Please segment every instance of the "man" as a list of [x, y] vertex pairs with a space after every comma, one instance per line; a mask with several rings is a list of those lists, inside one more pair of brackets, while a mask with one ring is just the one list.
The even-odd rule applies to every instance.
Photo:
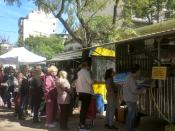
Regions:
[[127, 131], [133, 131], [134, 129], [134, 121], [137, 114], [137, 104], [138, 96], [141, 94], [146, 93], [146, 90], [143, 88], [138, 87], [136, 83], [136, 79], [137, 81], [140, 75], [140, 67], [139, 65], [135, 65], [131, 70], [131, 74], [130, 72], [126, 79], [126, 87], [123, 88], [123, 96], [124, 100], [126, 103], [128, 108], [128, 112], [126, 120], [126, 127]]
[[85, 128], [85, 124], [86, 116], [90, 102], [92, 93], [93, 93], [92, 89], [92, 85], [93, 81], [91, 77], [90, 70], [91, 65], [90, 61], [86, 61], [84, 62], [83, 62], [81, 70], [78, 73], [77, 86], [77, 90], [76, 88], [78, 95], [79, 93], [79, 99], [81, 102], [80, 119], [80, 127], [81, 129]]

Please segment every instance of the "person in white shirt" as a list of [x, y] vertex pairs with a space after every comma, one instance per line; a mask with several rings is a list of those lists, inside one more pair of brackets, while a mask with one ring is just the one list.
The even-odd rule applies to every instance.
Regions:
[[80, 119], [80, 128], [85, 128], [85, 124], [86, 116], [88, 109], [92, 94], [93, 93], [92, 86], [93, 81], [91, 77], [90, 71], [91, 63], [89, 61], [85, 61], [84, 63], [83, 61], [82, 67], [80, 71], [78, 73], [77, 85], [76, 90], [79, 95], [79, 99], [81, 102]]

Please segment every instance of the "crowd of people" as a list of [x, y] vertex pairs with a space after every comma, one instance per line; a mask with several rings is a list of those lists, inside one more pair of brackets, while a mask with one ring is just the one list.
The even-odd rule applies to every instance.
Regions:
[[[0, 67], [0, 84], [1, 82], [0, 91], [0, 95], [3, 101], [5, 107], [12, 108], [13, 103], [15, 108], [14, 115], [23, 121], [28, 114], [29, 107], [30, 108], [34, 123], [40, 122], [39, 116], [45, 114], [46, 118], [45, 123], [45, 127], [52, 128], [56, 127], [56, 117], [59, 110], [60, 125], [60, 129], [68, 129], [68, 119], [70, 114], [72, 110], [72, 99], [77, 96], [81, 102], [80, 115], [79, 123], [78, 128], [83, 129], [87, 129], [86, 120], [89, 107], [94, 94], [92, 88], [93, 80], [91, 74], [91, 65], [90, 61], [84, 61], [81, 66], [81, 69], [77, 72], [77, 76], [75, 79], [74, 87], [69, 81], [68, 78], [68, 74], [65, 70], [60, 70], [55, 66], [50, 66], [42, 70], [40, 66], [37, 66], [32, 69], [27, 68], [27, 66], [18, 72], [11, 67], [5, 68]], [[123, 93], [124, 99], [128, 108], [128, 113], [127, 117], [126, 122], [127, 131], [133, 131], [133, 124], [135, 117], [137, 113], [137, 105], [136, 103], [138, 95], [145, 92], [144, 88], [137, 88], [136, 81], [139, 75], [139, 71], [140, 67], [136, 66], [131, 71], [126, 80], [126, 84]], [[113, 77], [115, 74], [114, 70], [111, 68], [106, 71], [104, 76], [107, 92], [107, 107], [106, 112], [105, 127], [109, 129], [117, 129], [114, 124], [114, 119], [116, 108], [120, 105], [117, 103], [118, 95], [118, 88], [113, 81]]]

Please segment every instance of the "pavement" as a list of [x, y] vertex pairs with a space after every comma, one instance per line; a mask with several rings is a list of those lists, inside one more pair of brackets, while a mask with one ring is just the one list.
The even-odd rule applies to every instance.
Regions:
[[[41, 123], [37, 124], [32, 123], [32, 119], [33, 118], [29, 117], [25, 120], [18, 120], [17, 117], [14, 117], [13, 110], [9, 110], [4, 108], [0, 108], [0, 131], [61, 131], [59, 128], [58, 123], [56, 128], [49, 129], [44, 127], [44, 118], [40, 119], [42, 120]], [[135, 131], [164, 131], [165, 122], [153, 117], [142, 117], [141, 122], [139, 126]], [[104, 127], [104, 118], [96, 118], [94, 122], [94, 125], [91, 131], [111, 131], [111, 130]], [[72, 116], [69, 121], [69, 125], [70, 131], [78, 131], [77, 127], [78, 123], [78, 117], [76, 116]], [[116, 127], [120, 128], [119, 129], [115, 131], [125, 131], [124, 125], [125, 124], [116, 122]]]

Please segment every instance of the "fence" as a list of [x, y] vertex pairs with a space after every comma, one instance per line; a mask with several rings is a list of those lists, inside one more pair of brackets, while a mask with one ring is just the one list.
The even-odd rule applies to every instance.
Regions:
[[[153, 88], [151, 88], [147, 89], [147, 93], [139, 98], [139, 109], [140, 111], [149, 115], [158, 117], [162, 118], [162, 117], [159, 112], [156, 108], [154, 104], [156, 103], [161, 112], [171, 121], [175, 121], [175, 77], [173, 70], [168, 70], [168, 76], [166, 80], [156, 81], [154, 81]], [[157, 49], [151, 49], [151, 50], [145, 47], [143, 49], [139, 48], [137, 44], [136, 44], [134, 48], [136, 49], [132, 52], [129, 52], [128, 47], [128, 45], [123, 45], [119, 46], [116, 50], [117, 54], [116, 66], [116, 70], [119, 72], [128, 72], [133, 64], [137, 64], [141, 65], [141, 71], [143, 76], [151, 78], [152, 66], [157, 66], [158, 62], [156, 58], [157, 58], [158, 52], [157, 54]], [[175, 54], [175, 48], [174, 46], [168, 49], [167, 48], [166, 53]], [[153, 101], [151, 96], [153, 95], [154, 99], [155, 99], [155, 103]], [[121, 94], [122, 96], [122, 91]]]
[[[169, 120], [174, 121], [175, 121], [175, 87], [175, 78], [173, 77], [169, 77], [164, 81], [160, 81], [160, 83], [158, 87], [148, 89], [146, 94], [140, 97], [139, 100], [139, 107], [140, 111], [141, 111], [152, 116], [157, 116], [161, 118], [163, 118], [162, 117], [158, 111], [155, 106], [155, 104], [156, 103], [160, 110]], [[153, 101], [151, 96], [152, 94], [155, 100], [155, 103]]]

